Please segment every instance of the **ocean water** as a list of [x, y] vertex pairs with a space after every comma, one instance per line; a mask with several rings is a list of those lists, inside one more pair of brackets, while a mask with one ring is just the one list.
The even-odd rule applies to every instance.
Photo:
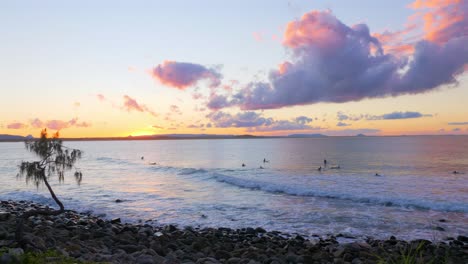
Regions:
[[[85, 153], [77, 165], [83, 173], [83, 183], [79, 186], [75, 183], [71, 171], [62, 185], [54, 178], [50, 179], [54, 189], [68, 209], [87, 211], [110, 218], [119, 217], [124, 221], [135, 223], [148, 221], [153, 224], [174, 224], [179, 226], [240, 228], [261, 226], [265, 229], [307, 235], [343, 234], [359, 237], [371, 236], [384, 239], [392, 235], [409, 240], [419, 238], [438, 240], [451, 236], [468, 235], [468, 136], [411, 136], [405, 137], [337, 137], [315, 138], [178, 140], [134, 141], [85, 141], [63, 142], [67, 146], [81, 149]], [[25, 150], [23, 142], [13, 143], [0, 143], [0, 199], [28, 199], [55, 206], [44, 186], [37, 187], [16, 177], [20, 161], [35, 158]], [[329, 164], [321, 171], [317, 170], [326, 158]], [[116, 198], [125, 201], [116, 204]], [[454, 169], [462, 173], [453, 174]]]

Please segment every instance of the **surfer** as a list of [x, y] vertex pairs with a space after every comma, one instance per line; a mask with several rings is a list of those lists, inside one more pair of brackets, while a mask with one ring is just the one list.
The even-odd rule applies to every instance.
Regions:
[[144, 160], [144, 156], [141, 156], [141, 160]]
[[321, 166], [317, 169], [320, 173], [322, 171], [322, 167]]
[[375, 173], [375, 176], [382, 176], [378, 173]]
[[324, 167], [328, 166], [327, 165], [327, 161], [328, 160], [324, 159]]
[[264, 167], [260, 166], [259, 169], [264, 169]]
[[242, 165], [242, 167], [245, 167], [246, 166], [243, 162]]
[[342, 168], [338, 165], [336, 166], [331, 166], [330, 169], [338, 169]]
[[269, 161], [264, 158], [263, 163], [268, 163]]

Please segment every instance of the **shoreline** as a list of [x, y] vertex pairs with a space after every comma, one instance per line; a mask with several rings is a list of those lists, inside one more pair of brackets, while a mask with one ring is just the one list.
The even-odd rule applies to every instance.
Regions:
[[399, 240], [393, 236], [385, 240], [380, 240], [371, 238], [347, 243], [338, 243], [339, 236], [318, 237], [313, 240], [297, 235], [251, 227], [239, 229], [223, 228], [201, 228], [186, 227], [181, 229], [172, 225], [160, 226], [145, 224], [135, 224], [121, 223], [119, 219], [106, 220], [90, 214], [67, 211], [57, 216], [34, 216], [25, 221], [24, 245], [21, 249], [13, 240], [17, 217], [26, 210], [50, 208], [30, 201], [13, 201], [0, 201], [0, 248], [10, 248], [0, 257], [0, 263], [7, 258], [20, 258], [15, 253], [34, 252], [38, 253], [54, 250], [63, 256], [82, 261], [117, 263], [285, 263], [374, 263], [381, 261], [396, 261], [411, 254], [425, 263], [434, 260], [435, 263], [468, 263], [468, 237], [460, 236], [440, 242], [433, 242], [421, 239], [410, 241]]

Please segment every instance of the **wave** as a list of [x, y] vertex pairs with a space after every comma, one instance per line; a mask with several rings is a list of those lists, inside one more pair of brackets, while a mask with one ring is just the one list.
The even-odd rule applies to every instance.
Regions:
[[242, 188], [246, 188], [254, 190], [259, 190], [271, 193], [278, 193], [296, 196], [305, 196], [325, 198], [347, 200], [354, 202], [365, 203], [387, 206], [396, 206], [417, 209], [456, 212], [468, 212], [468, 204], [464, 203], [442, 202], [434, 202], [422, 199], [408, 199], [392, 197], [381, 197], [369, 195], [367, 196], [363, 193], [358, 191], [354, 192], [344, 193], [333, 191], [311, 189], [309, 186], [305, 186], [300, 184], [267, 182], [253, 179], [244, 179], [217, 173], [212, 173], [213, 178], [220, 182], [228, 184]]

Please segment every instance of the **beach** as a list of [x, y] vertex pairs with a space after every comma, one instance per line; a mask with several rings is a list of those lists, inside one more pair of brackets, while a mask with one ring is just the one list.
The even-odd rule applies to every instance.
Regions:
[[[22, 248], [13, 240], [17, 217], [25, 211], [35, 209], [47, 209], [43, 206], [25, 201], [0, 201], [0, 243], [5, 253], [0, 258], [0, 263], [14, 263], [26, 252], [45, 252], [52, 250], [62, 256], [79, 261], [122, 263], [273, 263], [376, 263], [393, 263], [407, 257], [413, 257], [420, 263], [466, 263], [468, 259], [468, 237], [462, 236], [435, 243], [425, 240], [404, 241], [393, 237], [383, 240], [369, 238], [347, 243], [339, 243], [338, 239], [344, 235], [338, 234], [308, 239], [298, 234], [293, 235], [261, 228], [248, 227], [240, 229], [222, 228], [195, 228], [191, 227], [179, 228], [171, 225], [161, 226], [122, 223], [120, 219], [105, 220], [88, 214], [68, 211], [57, 216], [32, 216], [25, 223]], [[60, 257], [49, 257], [48, 262], [59, 261]]]

